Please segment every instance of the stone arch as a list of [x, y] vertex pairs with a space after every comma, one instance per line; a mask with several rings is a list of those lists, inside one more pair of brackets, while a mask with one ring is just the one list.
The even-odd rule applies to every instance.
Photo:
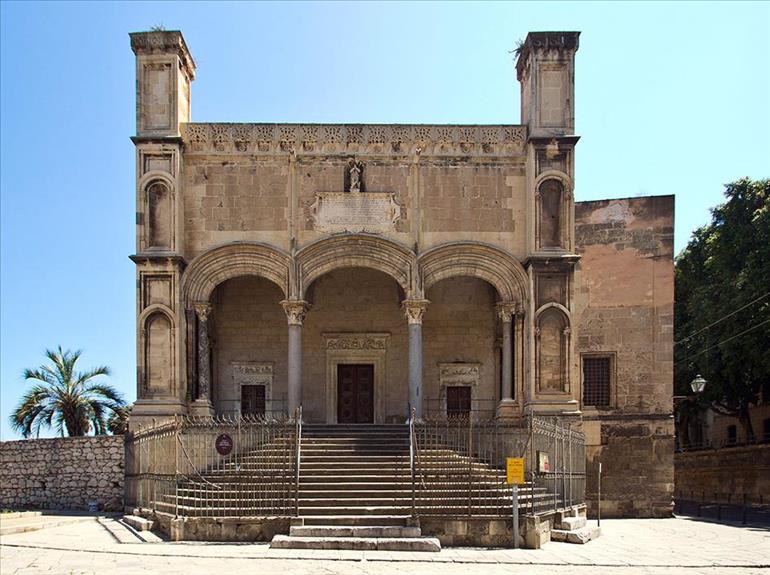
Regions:
[[400, 244], [384, 238], [360, 234], [346, 234], [322, 239], [309, 244], [301, 249], [296, 256], [298, 287], [298, 297], [303, 298], [306, 290], [317, 278], [335, 269], [349, 267], [362, 267], [374, 269], [385, 273], [394, 279], [401, 287], [407, 296], [413, 292], [413, 283], [415, 260], [413, 252]]
[[536, 344], [536, 386], [538, 393], [565, 393], [569, 391], [569, 372], [570, 324], [569, 312], [560, 304], [550, 303], [540, 307], [535, 317], [536, 326], [535, 330]]
[[483, 279], [496, 289], [500, 301], [523, 303], [528, 300], [528, 280], [524, 268], [513, 256], [499, 248], [479, 242], [460, 241], [443, 244], [426, 251], [418, 258], [422, 287], [424, 291], [440, 280], [456, 276], [468, 276]]
[[291, 293], [290, 282], [292, 263], [290, 256], [277, 248], [257, 242], [234, 242], [213, 248], [194, 258], [185, 271], [182, 280], [182, 292], [187, 309], [195, 302], [207, 302], [216, 286], [231, 278], [242, 276], [257, 276], [265, 278], [277, 284], [287, 298]]
[[569, 236], [568, 231], [572, 182], [568, 175], [558, 170], [545, 170], [535, 181], [536, 212], [535, 225], [535, 240], [537, 249], [567, 249]]

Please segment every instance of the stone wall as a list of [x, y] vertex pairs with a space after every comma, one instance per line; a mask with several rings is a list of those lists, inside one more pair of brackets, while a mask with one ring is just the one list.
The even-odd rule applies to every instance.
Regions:
[[676, 453], [674, 457], [675, 475], [675, 489], [677, 497], [686, 500], [692, 499], [697, 501], [741, 503], [745, 494], [749, 503], [769, 502], [770, 498], [770, 443], [749, 446]]
[[99, 436], [93, 437], [42, 439], [0, 442], [0, 507], [6, 509], [87, 509], [90, 502], [97, 501], [100, 510], [120, 510], [123, 506], [124, 472], [124, 451], [123, 436]]
[[583, 384], [582, 361], [585, 356], [605, 355], [611, 359], [609, 406], [581, 405], [587, 441], [587, 497], [595, 513], [598, 463], [602, 462], [602, 516], [658, 517], [670, 515], [673, 490], [674, 427], [672, 415], [673, 365], [673, 226], [674, 208], [673, 195], [576, 203], [576, 243], [581, 259], [576, 269], [575, 322], [578, 337], [574, 367]]

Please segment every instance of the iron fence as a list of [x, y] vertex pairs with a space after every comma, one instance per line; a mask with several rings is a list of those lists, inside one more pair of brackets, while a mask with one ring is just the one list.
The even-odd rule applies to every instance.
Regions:
[[410, 460], [412, 468], [413, 509], [415, 515], [510, 517], [512, 508], [511, 487], [507, 484], [505, 466], [507, 457], [523, 457], [525, 461], [525, 476], [529, 481], [519, 489], [519, 507], [532, 514], [558, 509], [585, 502], [585, 438], [582, 433], [571, 430], [567, 422], [532, 416], [513, 421], [482, 419], [471, 416], [466, 418], [430, 417], [410, 420]]
[[173, 421], [129, 434], [127, 440], [130, 469], [128, 478], [133, 480], [137, 507], [184, 516], [214, 517], [249, 516], [295, 516], [298, 509], [298, 486], [301, 433], [301, 409], [292, 420], [284, 416], [254, 416], [178, 417]]

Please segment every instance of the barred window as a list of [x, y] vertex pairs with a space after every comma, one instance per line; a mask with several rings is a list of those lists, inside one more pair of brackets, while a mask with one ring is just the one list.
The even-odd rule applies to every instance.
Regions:
[[601, 357], [583, 357], [583, 404], [587, 406], [610, 406], [611, 372], [611, 357], [607, 356]]

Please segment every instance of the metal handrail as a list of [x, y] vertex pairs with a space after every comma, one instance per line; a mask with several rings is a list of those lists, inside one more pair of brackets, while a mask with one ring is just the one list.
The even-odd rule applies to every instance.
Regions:
[[410, 466], [411, 478], [412, 500], [412, 517], [416, 517], [416, 500], [415, 469], [415, 441], [414, 422], [416, 414], [415, 408], [412, 408], [409, 420], [410, 452]]
[[299, 489], [300, 475], [301, 453], [302, 421], [302, 406], [300, 406], [296, 409], [295, 416], [295, 430], [296, 452], [295, 468], [296, 472], [295, 477], [295, 516], [299, 516]]

